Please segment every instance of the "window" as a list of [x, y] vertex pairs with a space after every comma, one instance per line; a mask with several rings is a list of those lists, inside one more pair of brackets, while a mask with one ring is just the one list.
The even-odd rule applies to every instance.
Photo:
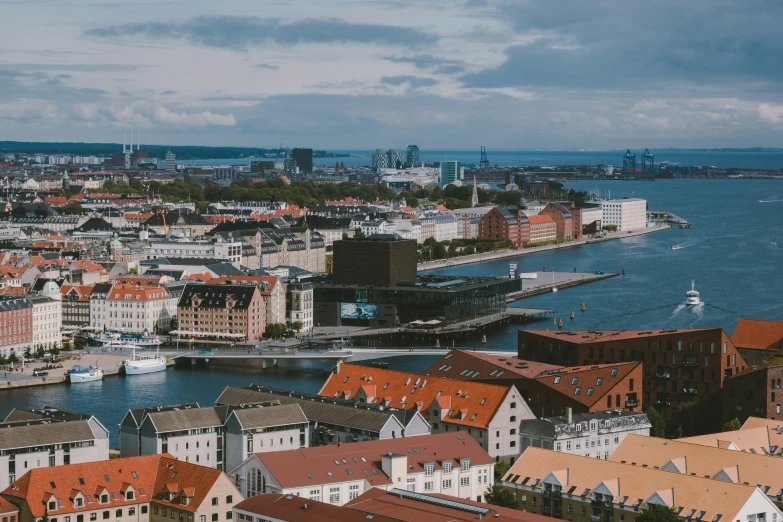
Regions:
[[232, 511], [226, 511], [225, 514], [225, 520], [232, 520]]
[[464, 477], [461, 477], [460, 480], [460, 486], [469, 486], [470, 484], [470, 477], [468, 476]]
[[595, 388], [589, 387], [587, 391], [587, 395], [590, 396], [592, 396]]
[[408, 478], [406, 484], [406, 490], [414, 492], [416, 491], [416, 479], [414, 478]]
[[102, 512], [102, 518], [105, 520], [110, 518], [110, 511], [106, 510]]
[[424, 485], [424, 490], [427, 491], [433, 491], [434, 489], [434, 482], [432, 481], [426, 481]]
[[443, 462], [442, 467], [443, 473], [451, 473], [452, 471], [452, 463], [450, 462]]
[[218, 499], [217, 497], [213, 497], [211, 500], [212, 507], [213, 506], [217, 506], [218, 504]]
[[211, 518], [212, 522], [217, 522], [218, 520], [218, 515], [217, 513], [213, 513], [211, 516]]
[[332, 487], [334, 488], [330, 488], [330, 491], [329, 502], [333, 504], [337, 504], [340, 503], [340, 488], [338, 487]]
[[532, 506], [536, 506], [537, 502], [537, 498], [535, 496], [531, 496], [531, 504]]
[[351, 500], [356, 499], [359, 495], [359, 484], [349, 485], [349, 500]]
[[580, 387], [576, 387], [574, 393], [576, 395], [580, 395], [581, 393], [582, 388]]
[[136, 508], [132, 506], [128, 508], [128, 515], [130, 516], [134, 516], [136, 512]]
[[141, 508], [141, 514], [147, 514], [148, 510], [148, 506], [144, 505], [142, 505]]
[[587, 508], [583, 507], [581, 509], [581, 516], [586, 516], [587, 512], [586, 513], [586, 509]]
[[573, 377], [571, 381], [572, 386], [573, 385], [576, 385], [578, 382], [578, 377]]
[[[117, 509], [115, 512], [115, 517], [120, 518], [123, 516], [123, 510], [121, 509]], [[172, 512], [173, 514], [173, 509]]]
[[206, 522], [206, 515], [200, 515], [199, 520], [199, 522]]
[[510, 422], [515, 422], [516, 420], [516, 416], [511, 416], [510, 418]]
[[434, 465], [432, 464], [425, 464], [424, 469], [425, 467], [425, 475], [428, 476], [432, 476], [434, 473]]
[[97, 513], [93, 512], [94, 513], [90, 513], [90, 521], [94, 521], [97, 520]]
[[466, 472], [470, 470], [470, 459], [462, 459], [461, 462], [461, 471]]
[[451, 489], [452, 485], [452, 483], [451, 479], [445, 479], [447, 480], [443, 480], [442, 487], [444, 489]]
[[510, 404], [510, 408], [512, 409], [516, 409], [516, 402], [511, 402]]
[[134, 492], [131, 490], [130, 490], [126, 492], [125, 495], [126, 500], [133, 500], [134, 498]]
[[572, 504], [568, 504], [567, 507], [567, 512], [568, 514], [572, 514], [573, 512], [573, 508]]
[[310, 500], [319, 501], [320, 503], [321, 497], [321, 493], [320, 489], [316, 489], [318, 490], [310, 490], [309, 494], [309, 498]]
[[601, 386], [603, 381], [603, 378], [597, 378], [596, 382], [596, 386]]
[[48, 504], [48, 510], [52, 511], [55, 510], [56, 510], [57, 506], [56, 502], [54, 501], [49, 501]]
[[226, 502], [227, 504], [231, 504], [233, 502], [233, 498], [232, 495], [228, 495], [227, 497], [226, 495]]

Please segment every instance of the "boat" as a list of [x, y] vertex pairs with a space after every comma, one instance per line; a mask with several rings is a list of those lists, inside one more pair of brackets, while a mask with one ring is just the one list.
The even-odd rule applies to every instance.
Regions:
[[769, 246], [777, 246], [777, 243], [775, 242], [770, 242], [766, 245]]
[[137, 356], [135, 345], [130, 359], [124, 361], [123, 365], [125, 370], [126, 375], [138, 375], [165, 371], [167, 364], [166, 357], [160, 356], [158, 352], [153, 356]]
[[670, 249], [674, 250], [678, 250], [682, 248], [681, 246], [677, 245], [674, 245], [670, 246]]
[[686, 293], [686, 306], [697, 306], [701, 304], [699, 292], [695, 290], [695, 281], [692, 281], [692, 289]]
[[142, 335], [130, 334], [125, 334], [118, 332], [105, 332], [99, 335], [89, 335], [88, 339], [103, 346], [114, 347], [126, 346], [129, 344], [133, 344], [139, 347], [155, 347], [159, 346], [164, 342], [158, 336], [146, 334]]
[[557, 287], [555, 285], [555, 275], [553, 270], [552, 274], [553, 278], [552, 291], [554, 293], [558, 291]]
[[69, 373], [69, 379], [72, 384], [99, 381], [103, 379], [104, 373], [102, 369], [90, 366], [90, 367], [85, 368], [79, 365], [75, 365]]

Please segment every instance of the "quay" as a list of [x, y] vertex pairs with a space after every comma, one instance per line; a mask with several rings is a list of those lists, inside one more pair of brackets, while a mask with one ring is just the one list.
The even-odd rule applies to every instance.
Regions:
[[507, 302], [510, 303], [525, 298], [545, 293], [552, 292], [553, 286], [559, 290], [590, 283], [615, 277], [620, 275], [616, 273], [604, 274], [576, 273], [562, 272], [533, 272], [538, 276], [534, 279], [523, 279], [523, 291], [515, 292], [507, 295]]
[[456, 266], [478, 263], [500, 259], [525, 256], [526, 255], [564, 248], [569, 248], [588, 244], [634, 237], [669, 229], [671, 225], [664, 223], [636, 231], [607, 233], [605, 237], [592, 239], [588, 238], [550, 245], [546, 245], [515, 250], [511, 249], [502, 251], [471, 255], [447, 259], [423, 262], [417, 264], [417, 271], [427, 271]]

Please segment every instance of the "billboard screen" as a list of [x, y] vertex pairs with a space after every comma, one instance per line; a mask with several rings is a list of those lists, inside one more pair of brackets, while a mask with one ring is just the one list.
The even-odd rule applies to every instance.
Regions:
[[377, 319], [378, 315], [378, 305], [365, 303], [349, 303], [343, 302], [340, 304], [341, 310], [340, 316], [344, 319]]

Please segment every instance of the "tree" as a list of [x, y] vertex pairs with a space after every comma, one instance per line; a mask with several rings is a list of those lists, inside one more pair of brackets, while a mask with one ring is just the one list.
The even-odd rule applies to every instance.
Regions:
[[357, 239], [363, 239], [366, 237], [364, 233], [359, 229], [357, 228], [354, 233], [354, 238]]
[[84, 337], [79, 336], [75, 336], [74, 339], [74, 343], [75, 349], [80, 350], [84, 349], [86, 344], [85, 341]]
[[37, 345], [36, 348], [35, 354], [36, 358], [41, 359], [45, 356], [46, 350], [44, 345]]
[[506, 472], [508, 467], [506, 461], [500, 461], [494, 464], [494, 471], [495, 481], [497, 482], [501, 481]]
[[16, 364], [18, 364], [20, 361], [16, 353], [17, 352], [12, 352], [9, 357], [8, 359], [9, 363]]
[[70, 203], [63, 207], [60, 211], [61, 213], [71, 215], [79, 214], [83, 214], [86, 210], [78, 203]]
[[303, 325], [301, 321], [294, 321], [291, 326], [294, 331], [298, 333], [303, 327]]
[[665, 427], [665, 421], [663, 418], [654, 407], [650, 406], [646, 412], [651, 424], [651, 430], [650, 435], [656, 437], [665, 437], [666, 432]]
[[721, 429], [722, 432], [732, 431], [736, 431], [741, 429], [741, 424], [738, 418], [736, 417], [730, 421], [724, 424]]
[[680, 522], [681, 520], [675, 511], [667, 506], [658, 504], [647, 504], [646, 506], [639, 516], [635, 517], [637, 522]]
[[519, 509], [519, 505], [513, 493], [499, 484], [495, 483], [485, 491], [485, 499], [488, 504], [515, 509]]
[[267, 325], [265, 330], [265, 334], [269, 337], [273, 338], [277, 338], [281, 337], [285, 335], [286, 328], [284, 324], [278, 323], [272, 323]]
[[32, 356], [31, 349], [28, 345], [24, 350], [24, 358], [27, 359], [31, 359]]

